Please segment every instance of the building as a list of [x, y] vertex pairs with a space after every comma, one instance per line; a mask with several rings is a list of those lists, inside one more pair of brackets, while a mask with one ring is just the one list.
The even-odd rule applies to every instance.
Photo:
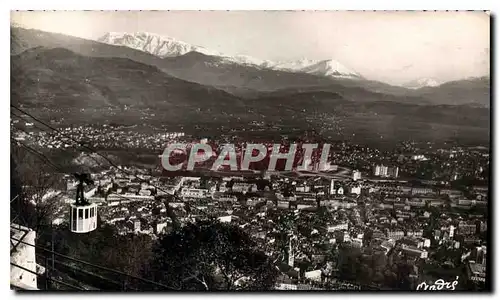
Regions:
[[457, 204], [461, 206], [471, 206], [473, 202], [473, 200], [465, 199], [458, 199]]
[[239, 192], [244, 193], [249, 192], [253, 192], [257, 191], [257, 185], [255, 184], [243, 182], [235, 182], [232, 187], [232, 191], [235, 192]]
[[477, 283], [485, 283], [486, 275], [486, 266], [478, 263], [473, 262], [469, 262], [467, 265], [467, 274], [470, 280]]
[[417, 154], [419, 155], [414, 155], [410, 158], [413, 160], [418, 161], [426, 161], [427, 159], [423, 154]]
[[420, 198], [412, 198], [408, 199], [404, 202], [407, 204], [414, 207], [424, 207], [425, 205], [426, 204], [424, 199]]
[[455, 227], [452, 225], [450, 225], [449, 230], [449, 238], [452, 239], [453, 239], [455, 230]]
[[208, 197], [209, 194], [207, 189], [186, 188], [185, 188], [182, 188], [181, 192], [181, 196], [187, 198], [203, 198]]
[[373, 172], [374, 176], [385, 177], [397, 178], [399, 174], [399, 167], [395, 166], [391, 166], [391, 167], [383, 165], [377, 165], [373, 168]]
[[289, 202], [287, 201], [278, 201], [278, 203], [277, 207], [283, 209], [288, 209], [289, 207]]
[[395, 240], [398, 240], [404, 237], [405, 235], [404, 231], [402, 230], [387, 230], [386, 233], [387, 238]]
[[295, 187], [295, 191], [297, 192], [301, 192], [306, 193], [310, 192], [310, 187], [306, 185], [299, 185]]
[[340, 231], [344, 230], [348, 230], [348, 223], [346, 222], [344, 223], [340, 223], [332, 225], [328, 225], [327, 227], [327, 231], [330, 232]]
[[450, 189], [441, 189], [440, 191], [440, 195], [447, 195], [451, 198], [454, 198], [462, 196], [462, 192], [458, 190]]
[[293, 284], [281, 283], [277, 283], [276, 287], [274, 288], [277, 290], [297, 290], [297, 285]]
[[396, 178], [398, 177], [399, 173], [399, 167], [395, 166], [393, 167], [389, 167], [387, 170], [387, 177]]
[[230, 223], [232, 220], [232, 216], [230, 215], [228, 216], [223, 216], [218, 218], [218, 220], [222, 223]]
[[312, 270], [314, 271], [305, 272], [304, 277], [307, 279], [318, 282], [321, 282], [322, 272], [321, 270]]
[[405, 254], [418, 257], [423, 259], [428, 258], [428, 253], [426, 250], [415, 248], [417, 247], [408, 246], [404, 244], [402, 244], [402, 249]]
[[237, 197], [233, 195], [228, 195], [221, 192], [214, 192], [213, 197], [213, 199], [219, 202], [237, 202]]
[[36, 248], [28, 245], [35, 245], [36, 232], [26, 227], [15, 224], [11, 224], [11, 242], [10, 246], [11, 251], [10, 258], [11, 263], [10, 272], [10, 284], [15, 287], [26, 290], [37, 290], [37, 274], [42, 272], [37, 272], [36, 253]]
[[462, 221], [458, 224], [458, 233], [461, 235], [474, 235], [476, 232], [476, 225], [474, 224], [469, 224]]
[[362, 248], [363, 244], [363, 239], [359, 238], [353, 238], [352, 240], [351, 238], [351, 243], [354, 247], [358, 248]]
[[406, 234], [406, 236], [410, 237], [421, 238], [423, 235], [423, 230], [408, 230]]
[[411, 189], [411, 194], [414, 195], [423, 194], [421, 195], [430, 194], [434, 194], [434, 190], [432, 188], [422, 187], [415, 187]]
[[355, 186], [351, 187], [351, 189], [350, 193], [352, 194], [355, 194], [360, 195], [361, 193], [361, 187], [359, 186]]
[[314, 207], [316, 206], [312, 204], [297, 204], [297, 208], [298, 210], [302, 210]]
[[353, 173], [353, 181], [361, 180], [361, 172], [357, 170], [354, 170]]
[[471, 258], [475, 261], [474, 262], [479, 264], [486, 265], [486, 246], [482, 245], [484, 246], [476, 247], [474, 248], [471, 254]]
[[137, 219], [135, 220], [134, 221], [134, 232], [136, 233], [140, 232], [141, 228], [141, 221]]
[[116, 205], [120, 203], [123, 204], [138, 201], [150, 201], [154, 200], [154, 196], [150, 196], [138, 195], [128, 193], [122, 194], [117, 194], [113, 193], [113, 194], [108, 195], [107, 199], [108, 205], [113, 205], [114, 202], [116, 202]]
[[373, 168], [373, 172], [374, 176], [378, 176], [385, 177], [387, 176], [388, 168], [387, 166], [381, 165], [377, 165]]
[[152, 194], [151, 191], [151, 190], [146, 189], [142, 189], [139, 191], [139, 195], [146, 196], [150, 196]]
[[391, 239], [388, 240], [384, 240], [381, 244], [380, 246], [383, 250], [384, 249], [386, 255], [395, 245], [395, 241]]
[[487, 229], [487, 223], [483, 221], [481, 221], [479, 225], [480, 229], [481, 234], [482, 233], [486, 231]]
[[161, 222], [163, 223], [158, 223], [156, 226], [156, 233], [159, 234], [160, 234], [166, 231], [168, 227], [168, 223], [166, 222]]
[[332, 164], [328, 161], [317, 161], [314, 165], [314, 170], [321, 171], [337, 171], [338, 167], [337, 165], [330, 165]]

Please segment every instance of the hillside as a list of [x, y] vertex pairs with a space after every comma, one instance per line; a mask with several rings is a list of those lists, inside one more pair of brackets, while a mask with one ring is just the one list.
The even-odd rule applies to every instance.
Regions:
[[242, 105], [240, 99], [220, 90], [181, 80], [170, 76], [152, 66], [136, 62], [129, 59], [121, 58], [86, 57], [62, 48], [49, 48], [37, 47], [12, 57], [11, 81], [12, 85], [12, 103], [22, 102], [26, 105], [52, 107], [90, 108], [111, 107], [148, 108], [175, 110], [179, 109], [196, 107], [200, 109], [207, 109], [229, 105], [234, 109]]
[[[417, 104], [456, 105], [469, 104], [482, 107], [489, 107], [490, 97], [490, 84], [487, 78], [472, 79], [446, 83], [435, 87], [426, 87], [418, 89], [410, 89], [391, 85], [363, 78], [352, 79], [348, 78], [334, 78], [326, 76], [264, 68], [250, 63], [244, 59], [229, 60], [224, 57], [196, 52], [189, 48], [184, 49], [178, 54], [187, 53], [178, 56], [162, 58], [146, 52], [128, 47], [112, 45], [65, 35], [15, 27], [11, 27], [11, 54], [18, 54], [25, 50], [35, 47], [58, 48], [64, 48], [81, 55], [92, 57], [102, 57], [125, 58], [147, 65], [153, 66], [166, 73], [180, 79], [218, 88], [239, 97], [254, 98], [265, 96], [265, 93], [283, 90], [287, 93], [294, 90], [301, 91], [305, 90], [322, 92], [326, 91], [344, 94], [356, 101], [392, 101]], [[275, 68], [299, 67], [277, 64]], [[307, 64], [315, 65], [311, 62], [307, 62]]]
[[[11, 27], [11, 54], [15, 55], [33, 47], [62, 48], [70, 50], [78, 54], [93, 57], [104, 57], [127, 58], [143, 64], [154, 66], [167, 73], [184, 80], [217, 87], [239, 96], [254, 97], [261, 91], [272, 91], [289, 88], [314, 87], [319, 87], [320, 91], [326, 87], [330, 90], [339, 86], [352, 87], [360, 87], [370, 91], [400, 95], [404, 95], [405, 89], [378, 82], [361, 79], [353, 80], [342, 78], [332, 78], [316, 75], [275, 70], [261, 68], [254, 65], [242, 64], [237, 61], [229, 62], [224, 58], [204, 54], [192, 51], [180, 56], [170, 57], [164, 59], [149, 53], [123, 46], [117, 46], [60, 34], [16, 27]], [[288, 66], [279, 65], [278, 68], [284, 68]]]
[[439, 103], [444, 104], [457, 105], [468, 104], [481, 107], [490, 107], [490, 77], [481, 77], [479, 78], [473, 78], [449, 82], [433, 87], [426, 87], [418, 89], [413, 93], [416, 95], [431, 100], [439, 101]]
[[126, 47], [113, 46], [94, 41], [56, 33], [48, 32], [32, 29], [26, 29], [18, 27], [11, 27], [11, 55], [16, 55], [28, 49], [37, 47], [54, 48], [64, 48], [81, 55], [97, 57], [108, 57], [127, 58], [135, 61], [154, 66], [161, 64], [161, 59], [153, 55]]

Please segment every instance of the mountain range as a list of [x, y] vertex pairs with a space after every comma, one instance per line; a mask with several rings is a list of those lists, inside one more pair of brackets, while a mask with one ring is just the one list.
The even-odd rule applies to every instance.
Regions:
[[[170, 39], [170, 52], [161, 51], [154, 47], [138, 50], [130, 46], [119, 46], [65, 35], [18, 27], [11, 27], [11, 54], [17, 54], [27, 49], [39, 46], [50, 47], [62, 47], [83, 55], [98, 57], [121, 57], [154, 66], [175, 77], [200, 84], [213, 86], [240, 97], [259, 97], [262, 92], [269, 92], [285, 89], [294, 89], [298, 90], [316, 88], [321, 91], [342, 88], [356, 88], [379, 94], [402, 97], [420, 104], [468, 104], [489, 108], [489, 78], [486, 77], [456, 81], [453, 86], [435, 87], [405, 88], [367, 79], [360, 76], [340, 76], [339, 74], [354, 74], [335, 64], [333, 60], [320, 62], [305, 59], [297, 62], [281, 62], [273, 63], [273, 68], [265, 67], [270, 61], [264, 62], [246, 57], [248, 63], [242, 63], [233, 57], [230, 59], [226, 56], [196, 46]], [[98, 40], [120, 43], [137, 39], [124, 34], [107, 34]], [[143, 39], [156, 37], [156, 35], [145, 35]], [[328, 76], [333, 70], [337, 70], [338, 74]], [[446, 92], [448, 87], [453, 88], [451, 93]], [[157, 38], [156, 43], [162, 45]]]
[[[411, 81], [399, 87], [365, 79], [362, 75], [346, 67], [333, 59], [317, 61], [304, 58], [296, 61], [282, 61], [274, 62], [241, 55], [230, 56], [198, 46], [192, 45], [172, 38], [150, 33], [141, 32], [135, 33], [123, 33], [109, 32], [97, 40], [110, 45], [127, 47], [145, 52], [164, 59], [161, 67], [170, 74], [186, 80], [214, 86], [240, 96], [256, 96], [255, 91], [273, 91], [277, 89], [298, 88], [308, 88], [315, 87], [321, 90], [330, 90], [339, 84], [345, 87], [359, 87], [375, 93], [380, 93], [407, 97], [418, 101], [423, 104], [429, 103], [450, 104], [469, 104], [483, 106], [489, 106], [489, 81], [487, 77], [467, 79], [462, 82], [464, 86], [460, 88], [461, 81], [456, 81], [452, 84], [446, 84], [431, 78], [422, 78]], [[315, 75], [310, 77], [302, 76], [306, 74]], [[468, 90], [461, 93], [462, 88]]]
[[[188, 126], [190, 124], [203, 125], [204, 132], [220, 132], [221, 128], [247, 128], [249, 123], [280, 124], [282, 132], [284, 127], [295, 130], [314, 127], [328, 136], [346, 136], [367, 139], [393, 138], [401, 140], [410, 138], [431, 139], [445, 139], [466, 137], [474, 140], [489, 141], [489, 78], [475, 78], [447, 83], [434, 87], [411, 89], [393, 86], [361, 77], [351, 78], [269, 68], [259, 65], [226, 61], [224, 56], [203, 53], [174, 47], [180, 55], [156, 55], [146, 51], [63, 35], [14, 27], [11, 31], [11, 86], [12, 102], [29, 108], [50, 107], [57, 109], [76, 109], [73, 115], [63, 114], [65, 118], [91, 118], [97, 122], [106, 122], [112, 119], [128, 122], [126, 116], [131, 115], [130, 123], [144, 118], [144, 109], [154, 112], [156, 122]], [[296, 62], [297, 69], [311, 62]], [[119, 109], [108, 114], [104, 108]]]
[[332, 59], [317, 61], [315, 60], [303, 59], [296, 61], [273, 62], [268, 60], [262, 60], [248, 56], [240, 55], [230, 56], [198, 46], [188, 44], [170, 37], [166, 37], [146, 32], [128, 33], [108, 32], [96, 41], [118, 46], [123, 46], [142, 51], [164, 58], [169, 57], [175, 57], [186, 54], [193, 51], [210, 56], [219, 57], [218, 64], [237, 64], [246, 65], [274, 70], [282, 70], [292, 72], [305, 73], [326, 76], [348, 78], [354, 79], [361, 78], [361, 75]]

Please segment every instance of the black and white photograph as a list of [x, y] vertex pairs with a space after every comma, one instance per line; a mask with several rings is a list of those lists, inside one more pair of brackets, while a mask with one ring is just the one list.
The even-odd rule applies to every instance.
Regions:
[[225, 11], [150, 10], [136, 11], [76, 10], [11, 10], [10, 19], [10, 289], [17, 291], [198, 292], [370, 291], [491, 292], [492, 286], [491, 232], [492, 228], [492, 96], [490, 80], [492, 14], [487, 11], [338, 11], [331, 10]]

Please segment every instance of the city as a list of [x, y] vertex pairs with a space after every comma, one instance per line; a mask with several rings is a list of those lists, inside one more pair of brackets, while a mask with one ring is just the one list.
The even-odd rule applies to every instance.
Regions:
[[227, 291], [491, 291], [492, 175], [490, 45], [490, 15], [481, 11], [414, 12], [299, 11], [11, 11], [10, 179], [11, 289], [59, 291]]
[[[395, 267], [394, 260], [403, 261], [412, 268], [407, 275], [408, 287], [414, 289], [422, 282], [432, 283], [441, 277], [460, 278], [459, 286], [484, 285], [485, 280], [489, 163], [489, 149], [481, 147], [461, 147], [437, 148], [427, 143], [421, 147], [405, 142], [393, 151], [382, 151], [372, 148], [342, 143], [333, 144], [328, 169], [318, 173], [269, 171], [237, 172], [212, 172], [202, 164], [188, 176], [175, 176], [161, 171], [157, 164], [156, 169], [127, 166], [110, 167], [91, 174], [96, 185], [87, 191], [86, 197], [98, 206], [100, 221], [115, 227], [119, 234], [149, 235], [154, 240], [159, 235], [173, 230], [174, 221], [182, 226], [198, 219], [212, 218], [242, 227], [273, 260], [282, 261], [278, 266], [281, 274], [276, 283], [277, 289], [389, 289]], [[105, 131], [79, 128], [61, 130], [66, 135], [79, 140], [83, 132], [91, 145], [107, 137], [111, 140], [125, 142], [120, 146], [130, 150], [145, 149], [147, 145], [158, 145], [157, 152], [161, 153], [160, 145], [171, 143], [195, 143], [201, 141], [181, 132], [167, 132], [162, 135], [133, 134], [109, 128]], [[26, 131], [13, 131], [15, 138], [39, 148], [60, 148], [69, 147], [73, 144], [68, 138], [65, 145], [61, 135], [49, 136], [45, 132], [28, 131], [33, 127], [29, 123]], [[76, 185], [73, 176], [64, 176], [65, 188], [60, 190], [66, 203], [73, 203]], [[359, 280], [358, 271], [345, 272], [352, 262], [346, 263], [344, 259], [359, 259], [358, 267], [375, 268], [363, 280]], [[68, 211], [62, 206], [59, 214], [55, 216], [54, 224], [64, 223], [68, 218]], [[278, 229], [284, 218], [290, 218], [292, 224], [286, 237]], [[129, 143], [128, 136], [133, 136], [134, 145]]]

